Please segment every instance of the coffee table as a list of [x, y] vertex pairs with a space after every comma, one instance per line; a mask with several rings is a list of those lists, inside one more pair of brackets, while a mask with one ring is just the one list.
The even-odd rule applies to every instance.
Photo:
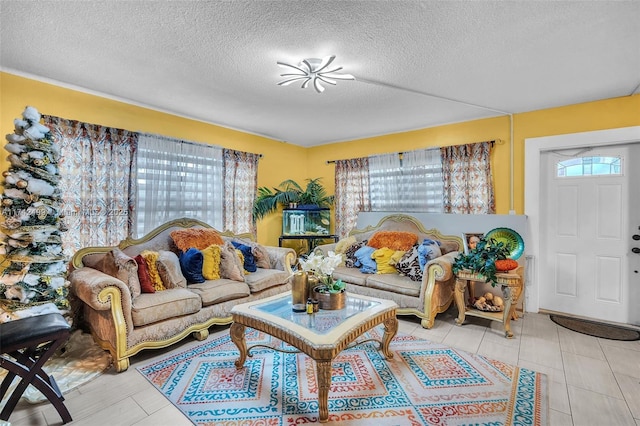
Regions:
[[[359, 295], [347, 294], [346, 308], [338, 310], [322, 310], [313, 314], [293, 312], [291, 291], [282, 294], [263, 299], [234, 306], [231, 311], [233, 322], [230, 328], [230, 337], [240, 352], [239, 357], [235, 364], [238, 369], [242, 368], [252, 348], [263, 345], [257, 345], [247, 348], [245, 337], [245, 326], [266, 333], [287, 343], [315, 360], [318, 384], [319, 422], [328, 422], [328, 395], [331, 383], [332, 360], [341, 352], [365, 332], [380, 324], [384, 324], [384, 332], [380, 347], [382, 352], [387, 359], [391, 359], [393, 354], [389, 349], [389, 344], [397, 333], [398, 323], [396, 316], [397, 305], [393, 301], [376, 299]], [[354, 344], [365, 343], [361, 341]]]

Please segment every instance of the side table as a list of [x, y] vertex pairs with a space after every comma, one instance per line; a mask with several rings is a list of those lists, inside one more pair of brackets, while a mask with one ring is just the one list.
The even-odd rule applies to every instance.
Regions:
[[[512, 338], [513, 334], [511, 331], [510, 323], [511, 319], [518, 319], [515, 310], [518, 302], [522, 293], [523, 281], [523, 267], [521, 266], [514, 271], [496, 274], [497, 284], [502, 290], [504, 302], [504, 310], [501, 312], [482, 311], [473, 307], [473, 303], [475, 299], [475, 282], [487, 283], [486, 277], [480, 274], [474, 273], [470, 271], [459, 271], [456, 275], [456, 280], [454, 296], [455, 302], [459, 312], [458, 318], [455, 321], [460, 327], [464, 322], [466, 315], [474, 316], [501, 322], [504, 324], [505, 338]], [[469, 290], [469, 302], [468, 306], [465, 305], [464, 296], [467, 287]]]

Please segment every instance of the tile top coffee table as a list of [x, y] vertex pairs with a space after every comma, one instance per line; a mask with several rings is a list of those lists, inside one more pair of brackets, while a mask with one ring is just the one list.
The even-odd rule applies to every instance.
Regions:
[[332, 360], [362, 334], [378, 325], [383, 324], [384, 332], [381, 344], [381, 351], [388, 360], [394, 356], [389, 350], [389, 344], [397, 332], [398, 326], [396, 315], [397, 304], [393, 301], [376, 299], [359, 295], [347, 294], [346, 308], [338, 310], [322, 310], [313, 314], [293, 312], [291, 291], [264, 299], [234, 306], [231, 311], [233, 322], [230, 328], [230, 337], [240, 352], [239, 357], [235, 364], [238, 369], [242, 368], [251, 348], [247, 348], [245, 337], [245, 326], [264, 332], [289, 344], [315, 360], [319, 393], [319, 422], [328, 421], [328, 394], [331, 383]]

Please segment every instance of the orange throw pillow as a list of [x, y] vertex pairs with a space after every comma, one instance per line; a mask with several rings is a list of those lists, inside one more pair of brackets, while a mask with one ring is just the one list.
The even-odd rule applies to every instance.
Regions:
[[374, 233], [367, 243], [368, 246], [378, 249], [386, 247], [395, 251], [401, 250], [402, 251], [408, 251], [418, 242], [418, 236], [414, 233], [402, 231], [379, 231]]
[[184, 252], [190, 248], [195, 248], [199, 250], [203, 250], [212, 245], [222, 245], [225, 243], [216, 230], [205, 228], [191, 228], [187, 229], [173, 230], [170, 235], [174, 243], [179, 250]]

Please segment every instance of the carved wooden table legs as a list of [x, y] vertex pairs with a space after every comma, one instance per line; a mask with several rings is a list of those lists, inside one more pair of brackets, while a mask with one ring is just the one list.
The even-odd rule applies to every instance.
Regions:
[[[334, 358], [324, 359], [315, 358], [309, 354], [316, 363], [316, 370], [318, 385], [319, 422], [323, 423], [327, 422], [329, 417], [328, 402], [328, 397], [331, 384], [332, 362]], [[248, 353], [245, 336], [245, 326], [236, 322], [232, 322], [230, 329], [230, 338], [239, 350], [239, 358], [234, 362], [237, 369], [243, 368]], [[384, 327], [384, 333], [380, 345], [380, 350], [387, 360], [393, 358], [393, 354], [390, 349], [390, 343], [397, 333], [398, 329], [398, 320], [395, 316], [385, 319], [382, 323]]]

